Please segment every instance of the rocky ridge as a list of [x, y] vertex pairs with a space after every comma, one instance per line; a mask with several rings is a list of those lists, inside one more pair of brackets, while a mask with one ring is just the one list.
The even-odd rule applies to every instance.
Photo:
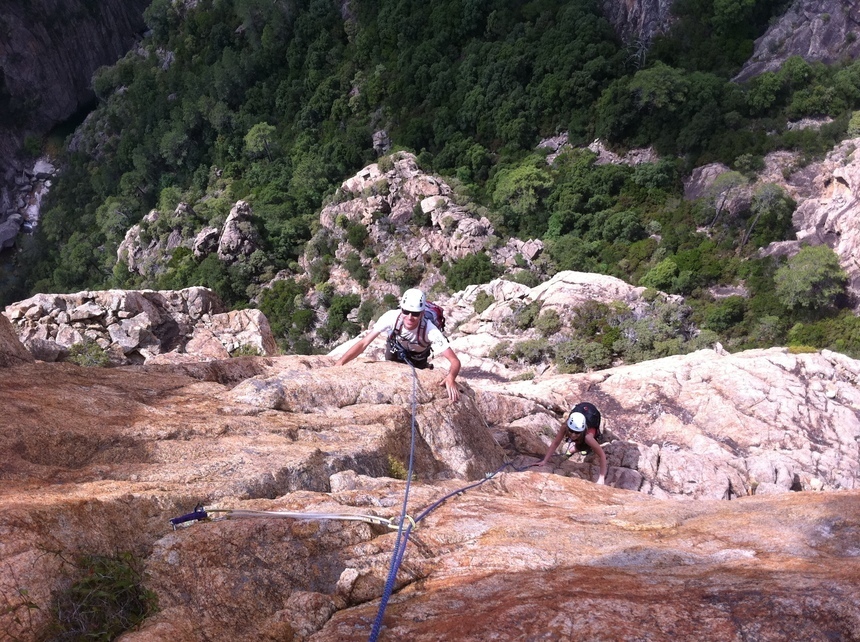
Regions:
[[21, 341], [37, 359], [48, 362], [63, 360], [73, 346], [91, 341], [105, 351], [114, 365], [160, 362], [185, 359], [226, 359], [234, 352], [243, 350], [260, 355], [273, 355], [278, 350], [267, 319], [259, 310], [249, 309], [227, 312], [219, 298], [208, 288], [194, 287], [178, 291], [124, 290], [88, 291], [71, 294], [40, 294], [6, 307], [1, 316], [12, 322]]
[[[460, 204], [450, 186], [439, 177], [427, 174], [420, 169], [413, 153], [399, 152], [390, 157], [392, 162], [370, 164], [342, 183], [332, 203], [325, 206], [320, 213], [321, 226], [299, 263], [305, 272], [312, 270], [318, 255], [312, 249], [320, 244], [336, 247], [335, 257], [339, 262], [331, 268], [331, 282], [339, 292], [361, 292], [366, 296], [400, 295], [400, 288], [390, 273], [387, 280], [379, 276], [408, 268], [411, 264], [424, 269], [420, 285], [427, 292], [443, 279], [437, 266], [443, 261], [451, 262], [476, 253], [486, 253], [495, 265], [513, 269], [520, 263], [531, 267], [544, 251], [542, 241], [513, 239], [499, 247], [491, 221], [469, 204]], [[352, 224], [359, 224], [366, 228], [373, 250], [372, 257], [350, 242], [347, 228]], [[352, 253], [358, 253], [362, 265], [370, 269], [369, 284], [362, 286], [343, 265]]]

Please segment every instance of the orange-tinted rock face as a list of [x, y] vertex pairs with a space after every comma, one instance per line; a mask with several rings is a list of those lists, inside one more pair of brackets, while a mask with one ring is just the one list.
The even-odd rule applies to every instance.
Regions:
[[[412, 372], [399, 364], [358, 361], [335, 368], [330, 357], [240, 358], [216, 362], [105, 369], [39, 363], [0, 369], [0, 568], [1, 626], [13, 639], [40, 640], [50, 619], [53, 596], [76, 577], [75, 556], [133, 551], [145, 568], [145, 585], [158, 595], [160, 611], [123, 640], [368, 640], [388, 574], [396, 533], [384, 527], [354, 521], [251, 517], [190, 524], [174, 532], [167, 521], [203, 503], [208, 507], [398, 518], [406, 482], [390, 478], [408, 462], [411, 427]], [[722, 640], [855, 639], [860, 626], [860, 490], [749, 495], [733, 501], [660, 499], [646, 493], [601, 486], [565, 475], [507, 469], [467, 492], [454, 495], [420, 521], [410, 537], [379, 639], [449, 640], [684, 639]], [[585, 375], [489, 387], [477, 394], [464, 379], [462, 401], [452, 406], [441, 386], [442, 370], [420, 372], [417, 390], [415, 466], [407, 513], [416, 520], [435, 501], [502, 468], [502, 451], [492, 436], [534, 427], [514, 419], [529, 404], [536, 416], [550, 416], [550, 398], [572, 394], [587, 383], [603, 396], [613, 426], [629, 425], [642, 438], [672, 429], [687, 464], [683, 484], [696, 482], [695, 458], [713, 455], [695, 413], [675, 413], [675, 423], [646, 422], [627, 406], [646, 393], [632, 368], [605, 372], [599, 384]], [[679, 408], [690, 403], [695, 390], [712, 404], [722, 395], [719, 379], [699, 376], [708, 370], [702, 355], [683, 360], [685, 380], [665, 362], [647, 365], [649, 381], [674, 380]], [[803, 371], [825, 372], [824, 361], [792, 365], [794, 388], [810, 405], [820, 382], [799, 377]], [[726, 358], [722, 365], [767, 374], [779, 356], [767, 353]], [[850, 393], [837, 380], [830, 402], [836, 408], [853, 409]], [[822, 437], [846, 429], [826, 418], [847, 414], [821, 414]], [[611, 459], [614, 480], [632, 460]], [[561, 467], [557, 471], [578, 476], [580, 469]]]

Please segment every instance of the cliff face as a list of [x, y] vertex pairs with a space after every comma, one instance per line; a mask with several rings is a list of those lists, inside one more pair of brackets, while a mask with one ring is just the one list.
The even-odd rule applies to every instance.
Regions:
[[0, 15], [0, 149], [0, 177], [11, 168], [11, 158], [19, 148], [24, 137], [30, 133], [43, 133], [71, 116], [94, 98], [90, 81], [93, 74], [100, 66], [112, 64], [127, 52], [145, 26], [142, 13], [152, 0], [102, 0], [95, 2], [80, 0], [5, 0]]
[[[396, 536], [393, 529], [338, 518], [369, 514], [396, 526], [404, 502], [406, 461], [415, 453], [407, 512], [416, 523], [395, 579], [381, 640], [482, 642], [496, 640], [858, 640], [860, 609], [860, 487], [857, 442], [860, 435], [860, 362], [829, 353], [793, 355], [783, 348], [728, 355], [707, 351], [603, 371], [508, 382], [481, 380], [462, 370], [460, 401], [451, 404], [441, 384], [445, 368], [412, 372], [405, 365], [360, 358], [340, 368], [329, 355], [243, 358], [102, 369], [26, 361], [0, 368], [0, 605], [2, 640], [63, 639], [50, 633], [52, 605], [85, 571], [73, 563], [83, 556], [134, 552], [143, 566], [146, 587], [157, 595], [159, 609], [139, 629], [122, 635], [124, 642], [366, 641], [389, 573]], [[609, 486], [596, 486], [594, 456], [556, 457], [552, 466], [521, 470], [544, 454], [562, 412], [581, 399], [594, 400], [604, 413]], [[239, 516], [171, 529], [168, 519], [188, 513], [200, 501], [216, 519], [218, 509], [315, 513], [334, 520]]]
[[663, 33], [669, 25], [670, 19], [670, 11], [675, 0], [603, 0], [601, 4], [601, 10], [623, 42], [630, 44], [640, 42], [645, 46], [649, 43], [653, 36]]
[[857, 38], [857, 31], [860, 24], [860, 5], [855, 2], [843, 2], [839, 0], [796, 0], [792, 7], [755, 42], [753, 55], [734, 80], [742, 82], [767, 71], [777, 71], [790, 56], [799, 56], [810, 62], [819, 61], [828, 64], [844, 59], [856, 59], [860, 53], [860, 42]]

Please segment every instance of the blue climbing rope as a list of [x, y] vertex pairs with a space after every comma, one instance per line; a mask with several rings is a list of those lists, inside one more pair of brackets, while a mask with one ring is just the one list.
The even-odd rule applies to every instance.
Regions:
[[417, 383], [418, 379], [415, 366], [404, 352], [403, 356], [406, 363], [411, 367], [412, 375], [411, 433], [410, 449], [405, 491], [396, 539], [389, 574], [385, 585], [378, 612], [371, 631], [369, 642], [376, 642], [382, 625], [382, 620], [396, 580], [396, 576], [405, 551], [412, 526], [411, 522], [404, 531], [404, 525], [406, 521], [408, 498], [413, 474], [416, 427], [417, 393]]
[[413, 460], [415, 444], [417, 396], [417, 375], [415, 367], [404, 352], [404, 361], [409, 364], [412, 369], [413, 382], [412, 401], [411, 441], [407, 481], [397, 535], [393, 551], [391, 564], [375, 621], [374, 621], [368, 642], [377, 642], [382, 625], [382, 621], [396, 581], [396, 577], [405, 554], [409, 537], [413, 528], [432, 512], [450, 498], [464, 493], [483, 484], [508, 467], [512, 468], [516, 472], [521, 472], [535, 465], [533, 464], [519, 468], [510, 463], [505, 463], [495, 471], [486, 475], [483, 479], [449, 493], [432, 504], [409, 522], [404, 530], [403, 526], [407, 519], [407, 505], [413, 470]]

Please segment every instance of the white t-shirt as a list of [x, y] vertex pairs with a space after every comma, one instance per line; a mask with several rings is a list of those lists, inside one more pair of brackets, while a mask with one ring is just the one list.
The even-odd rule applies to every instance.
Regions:
[[[436, 356], [451, 346], [447, 339], [437, 326], [428, 319], [423, 321], [426, 325], [426, 339]], [[409, 351], [417, 353], [426, 349], [427, 345], [420, 343], [418, 335], [421, 323], [417, 325], [414, 331], [408, 331], [401, 320], [398, 336], [400, 344]], [[401, 311], [396, 309], [384, 313], [373, 326], [373, 331], [381, 333], [387, 338], [394, 329]]]

